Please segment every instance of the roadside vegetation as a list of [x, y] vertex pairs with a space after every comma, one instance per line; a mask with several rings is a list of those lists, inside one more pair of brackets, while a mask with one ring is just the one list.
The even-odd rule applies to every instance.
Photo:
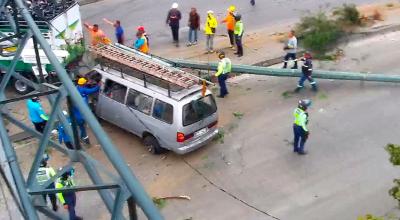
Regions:
[[333, 49], [338, 43], [341, 38], [347, 33], [362, 25], [362, 21], [360, 13], [354, 4], [345, 4], [340, 7], [336, 8], [332, 13], [328, 14], [324, 12], [320, 12], [316, 14], [303, 17], [299, 23], [296, 26], [295, 30], [299, 38], [302, 45], [306, 50], [311, 51], [318, 57], [325, 57], [327, 52]]

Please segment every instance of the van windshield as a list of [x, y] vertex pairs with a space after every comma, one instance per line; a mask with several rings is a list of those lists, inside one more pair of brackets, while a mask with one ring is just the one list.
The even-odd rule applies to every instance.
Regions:
[[211, 115], [217, 111], [217, 107], [215, 101], [215, 100], [212, 95], [207, 95], [207, 96], [194, 100], [187, 104], [183, 106], [183, 126], [187, 126], [195, 123]]

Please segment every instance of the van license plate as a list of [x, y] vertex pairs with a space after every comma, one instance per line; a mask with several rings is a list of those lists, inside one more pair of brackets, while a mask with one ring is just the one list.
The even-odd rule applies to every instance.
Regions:
[[198, 137], [203, 135], [207, 133], [208, 129], [209, 128], [204, 128], [194, 133], [194, 137]]

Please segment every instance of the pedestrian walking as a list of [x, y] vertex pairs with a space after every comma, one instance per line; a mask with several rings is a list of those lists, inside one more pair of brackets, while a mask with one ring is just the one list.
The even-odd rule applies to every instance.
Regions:
[[234, 48], [235, 42], [234, 35], [235, 23], [236, 23], [234, 14], [235, 14], [236, 7], [233, 5], [231, 5], [227, 10], [227, 14], [225, 18], [225, 19], [222, 20], [222, 23], [226, 23], [226, 26], [230, 42], [230, 46], [233, 50]]
[[311, 104], [311, 100], [300, 100], [298, 104], [298, 106], [294, 111], [294, 116], [295, 120], [293, 125], [294, 139], [294, 152], [303, 155], [307, 153], [304, 149], [305, 143], [306, 142], [308, 138], [310, 133], [307, 127], [308, 123], [308, 114], [307, 109]]
[[297, 63], [296, 52], [297, 54], [297, 39], [295, 35], [295, 31], [293, 30], [289, 32], [288, 36], [289, 38], [287, 43], [284, 48], [284, 49], [286, 52], [286, 54], [284, 58], [284, 63], [283, 68], [287, 68], [287, 64], [290, 58], [291, 59], [294, 61], [294, 65], [292, 68], [292, 69], [296, 69], [298, 68]]
[[207, 13], [207, 17], [204, 30], [205, 31], [206, 39], [206, 47], [207, 53], [214, 53], [213, 46], [213, 42], [216, 31], [217, 25], [218, 25], [217, 20], [214, 15], [214, 12], [210, 10]]
[[250, 4], [253, 6], [255, 6], [255, 0], [250, 0]]
[[[47, 160], [48, 159], [44, 158], [42, 160], [39, 168], [36, 175], [36, 179], [39, 185], [43, 185], [53, 177], [56, 175], [56, 174], [53, 168], [48, 166]], [[43, 198], [45, 202], [46, 205], [47, 203], [47, 198], [48, 196], [51, 202], [53, 211], [57, 211], [58, 209], [56, 196], [54, 193], [50, 193], [48, 194], [43, 194]], [[54, 182], [50, 184], [49, 185], [46, 189], [55, 189], [55, 185]]]
[[215, 74], [216, 78], [217, 77], [220, 88], [220, 93], [218, 97], [223, 98], [230, 93], [227, 91], [226, 81], [230, 72], [231, 72], [232, 66], [231, 60], [229, 58], [225, 57], [225, 53], [222, 51], [221, 50], [218, 54], [218, 56], [220, 60], [218, 64], [218, 68], [216, 73]]
[[[69, 214], [69, 219], [72, 220], [80, 220], [83, 218], [76, 215], [75, 206], [76, 208], [76, 194], [74, 191], [58, 193], [56, 194], [59, 200], [64, 207], [64, 209], [67, 209]], [[74, 173], [74, 169], [73, 168], [61, 175], [61, 177], [57, 180], [56, 184], [56, 188], [58, 189], [62, 189], [74, 187], [75, 185], [73, 178]]]
[[102, 19], [108, 24], [111, 25], [115, 28], [115, 35], [118, 43], [123, 45], [124, 43], [125, 38], [124, 37], [124, 30], [121, 24], [120, 20], [117, 20], [113, 22], [105, 18]]
[[188, 42], [187, 46], [197, 45], [198, 36], [197, 33], [200, 28], [200, 17], [198, 13], [197, 12], [196, 8], [192, 7], [191, 10], [191, 12], [189, 14], [189, 18], [188, 22], [189, 30]]
[[88, 30], [90, 35], [91, 43], [94, 46], [100, 44], [107, 44], [111, 43], [110, 38], [109, 40], [101, 29], [100, 30], [98, 24], [91, 25], [88, 23], [84, 23], [84, 25]]
[[171, 8], [168, 13], [166, 21], [167, 24], [169, 24], [172, 33], [173, 41], [176, 45], [177, 46], [179, 46], [179, 24], [181, 17], [181, 13], [178, 9], [178, 3], [174, 2], [176, 3], [173, 3]]
[[33, 98], [27, 100], [27, 105], [29, 116], [29, 117], [35, 128], [37, 132], [43, 133], [45, 127], [48, 120], [48, 116], [47, 115], [43, 110], [39, 97], [31, 97]]
[[147, 54], [149, 52], [149, 48], [148, 39], [144, 30], [144, 26], [143, 28], [138, 28], [137, 35], [136, 33], [137, 39], [134, 44], [134, 47], [141, 52]]
[[[99, 85], [92, 86], [94, 87], [89, 87], [89, 85], [87, 85], [87, 80], [83, 77], [78, 79], [78, 84], [76, 88], [84, 100], [87, 105], [88, 105], [88, 99], [89, 95], [97, 93], [100, 89]], [[86, 131], [85, 124], [86, 124], [84, 118], [78, 109], [74, 106], [72, 109], [73, 115], [74, 116], [78, 126], [79, 126], [80, 132], [80, 137], [83, 142], [87, 144], [90, 144], [89, 138]]]
[[239, 57], [243, 56], [243, 50], [242, 39], [244, 31], [243, 23], [242, 22], [240, 13], [235, 16], [236, 23], [235, 24], [235, 28], [234, 32], [236, 45], [237, 47], [237, 51], [235, 54]]
[[[70, 149], [74, 149], [72, 142], [70, 137], [65, 130], [65, 129], [62, 123], [60, 121], [57, 127], [58, 139], [60, 144], [64, 143], [67, 148]], [[67, 118], [67, 122], [70, 123], [70, 117], [69, 119], [68, 114], [66, 111], [63, 111], [64, 116], [66, 116]]]
[[304, 87], [304, 83], [307, 79], [309, 81], [313, 91], [317, 91], [318, 90], [317, 87], [316, 82], [312, 77], [313, 66], [312, 61], [312, 57], [310, 53], [309, 52], [305, 52], [301, 61], [303, 61], [302, 70], [302, 75], [299, 80], [297, 87], [294, 92], [298, 92]]

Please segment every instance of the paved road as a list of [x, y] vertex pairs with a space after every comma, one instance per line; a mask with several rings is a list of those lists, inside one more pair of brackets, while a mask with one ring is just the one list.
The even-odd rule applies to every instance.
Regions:
[[[181, 24], [181, 36], [185, 41], [187, 38], [187, 31], [186, 22], [188, 18], [188, 12], [192, 6], [197, 7], [202, 19], [206, 16], [206, 11], [213, 10], [217, 15], [219, 20], [223, 18], [226, 12], [226, 8], [232, 4], [236, 5], [243, 17], [246, 32], [250, 32], [258, 29], [262, 29], [272, 25], [283, 22], [296, 22], [300, 16], [308, 13], [308, 11], [317, 11], [321, 9], [331, 8], [346, 3], [352, 3], [361, 4], [387, 2], [387, 0], [271, 0], [258, 0], [256, 6], [252, 7], [247, 0], [225, 0], [221, 1], [209, 0], [201, 0], [200, 4], [198, 0], [186, 0], [184, 1], [179, 1], [180, 7], [183, 17]], [[99, 23], [109, 36], [114, 37], [112, 28], [102, 22], [102, 18], [119, 19], [125, 28], [126, 37], [132, 45], [137, 26], [144, 25], [150, 36], [151, 44], [152, 49], [158, 49], [163, 47], [172, 41], [169, 28], [165, 24], [166, 15], [173, 1], [147, 0], [105, 0], [97, 3], [86, 5], [81, 7], [82, 19], [94, 23]], [[225, 34], [225, 28], [222, 23], [217, 30], [217, 34]]]

